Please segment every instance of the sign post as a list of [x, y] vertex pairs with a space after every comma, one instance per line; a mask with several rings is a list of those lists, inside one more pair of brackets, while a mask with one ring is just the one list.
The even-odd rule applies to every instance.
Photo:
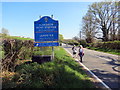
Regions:
[[54, 47], [52, 45], [52, 60], [54, 60]]
[[53, 20], [52, 18], [48, 16], [43, 16], [45, 17], [40, 18], [40, 20], [34, 22], [34, 37], [35, 41], [34, 46], [37, 47], [52, 47], [52, 57], [53, 55], [52, 59], [54, 59], [54, 46], [59, 46], [59, 41], [58, 43], [59, 38], [59, 34], [58, 27], [59, 29], [58, 25], [58, 21], [57, 20]]

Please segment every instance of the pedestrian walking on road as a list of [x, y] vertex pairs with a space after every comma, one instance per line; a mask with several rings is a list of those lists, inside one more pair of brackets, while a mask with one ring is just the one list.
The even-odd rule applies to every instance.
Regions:
[[78, 55], [80, 56], [80, 62], [82, 62], [82, 59], [84, 55], [84, 53], [82, 45], [79, 46], [79, 51]]
[[73, 54], [73, 58], [76, 58], [77, 49], [75, 45], [72, 47]]

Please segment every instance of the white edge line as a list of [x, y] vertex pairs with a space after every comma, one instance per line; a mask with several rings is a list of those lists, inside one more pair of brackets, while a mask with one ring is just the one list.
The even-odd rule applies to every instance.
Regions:
[[[85, 69], [89, 71], [90, 75], [91, 74], [101, 83], [107, 88], [110, 89], [110, 87], [108, 86], [100, 79], [91, 71], [83, 64], [79, 62]], [[64, 48], [71, 56], [73, 56], [68, 50]]]
[[79, 62], [85, 69], [89, 71], [89, 73], [93, 75], [98, 81], [102, 83], [105, 87], [111, 89], [100, 79], [91, 71], [83, 64]]

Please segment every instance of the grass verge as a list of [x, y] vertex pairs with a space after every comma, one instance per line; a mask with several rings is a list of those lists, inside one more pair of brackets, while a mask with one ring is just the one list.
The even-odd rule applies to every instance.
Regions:
[[69, 56], [63, 48], [57, 47], [55, 49], [55, 59], [53, 61], [44, 63], [43, 64], [33, 63], [30, 62], [29, 64], [27, 63], [23, 63], [16, 68], [16, 72], [8, 77], [9, 76], [3, 77], [3, 88], [95, 88], [93, 84], [90, 80], [90, 79], [82, 69], [82, 68], [78, 63], [74, 61], [72, 57]]

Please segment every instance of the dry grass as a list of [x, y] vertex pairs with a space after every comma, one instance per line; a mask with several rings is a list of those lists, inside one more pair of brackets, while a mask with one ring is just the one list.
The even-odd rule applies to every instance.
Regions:
[[18, 60], [16, 64], [19, 65], [26, 62], [31, 61], [33, 60]]
[[0, 78], [6, 77], [7, 78], [8, 78], [15, 75], [15, 72], [4, 71], [0, 73]]
[[[9, 79], [11, 77], [15, 75], [17, 73], [13, 72], [5, 71], [1, 71], [0, 74], [0, 78], [4, 78], [4, 77]], [[30, 61], [32, 60], [18, 60], [17, 63], [17, 65], [19, 65], [26, 62]]]

